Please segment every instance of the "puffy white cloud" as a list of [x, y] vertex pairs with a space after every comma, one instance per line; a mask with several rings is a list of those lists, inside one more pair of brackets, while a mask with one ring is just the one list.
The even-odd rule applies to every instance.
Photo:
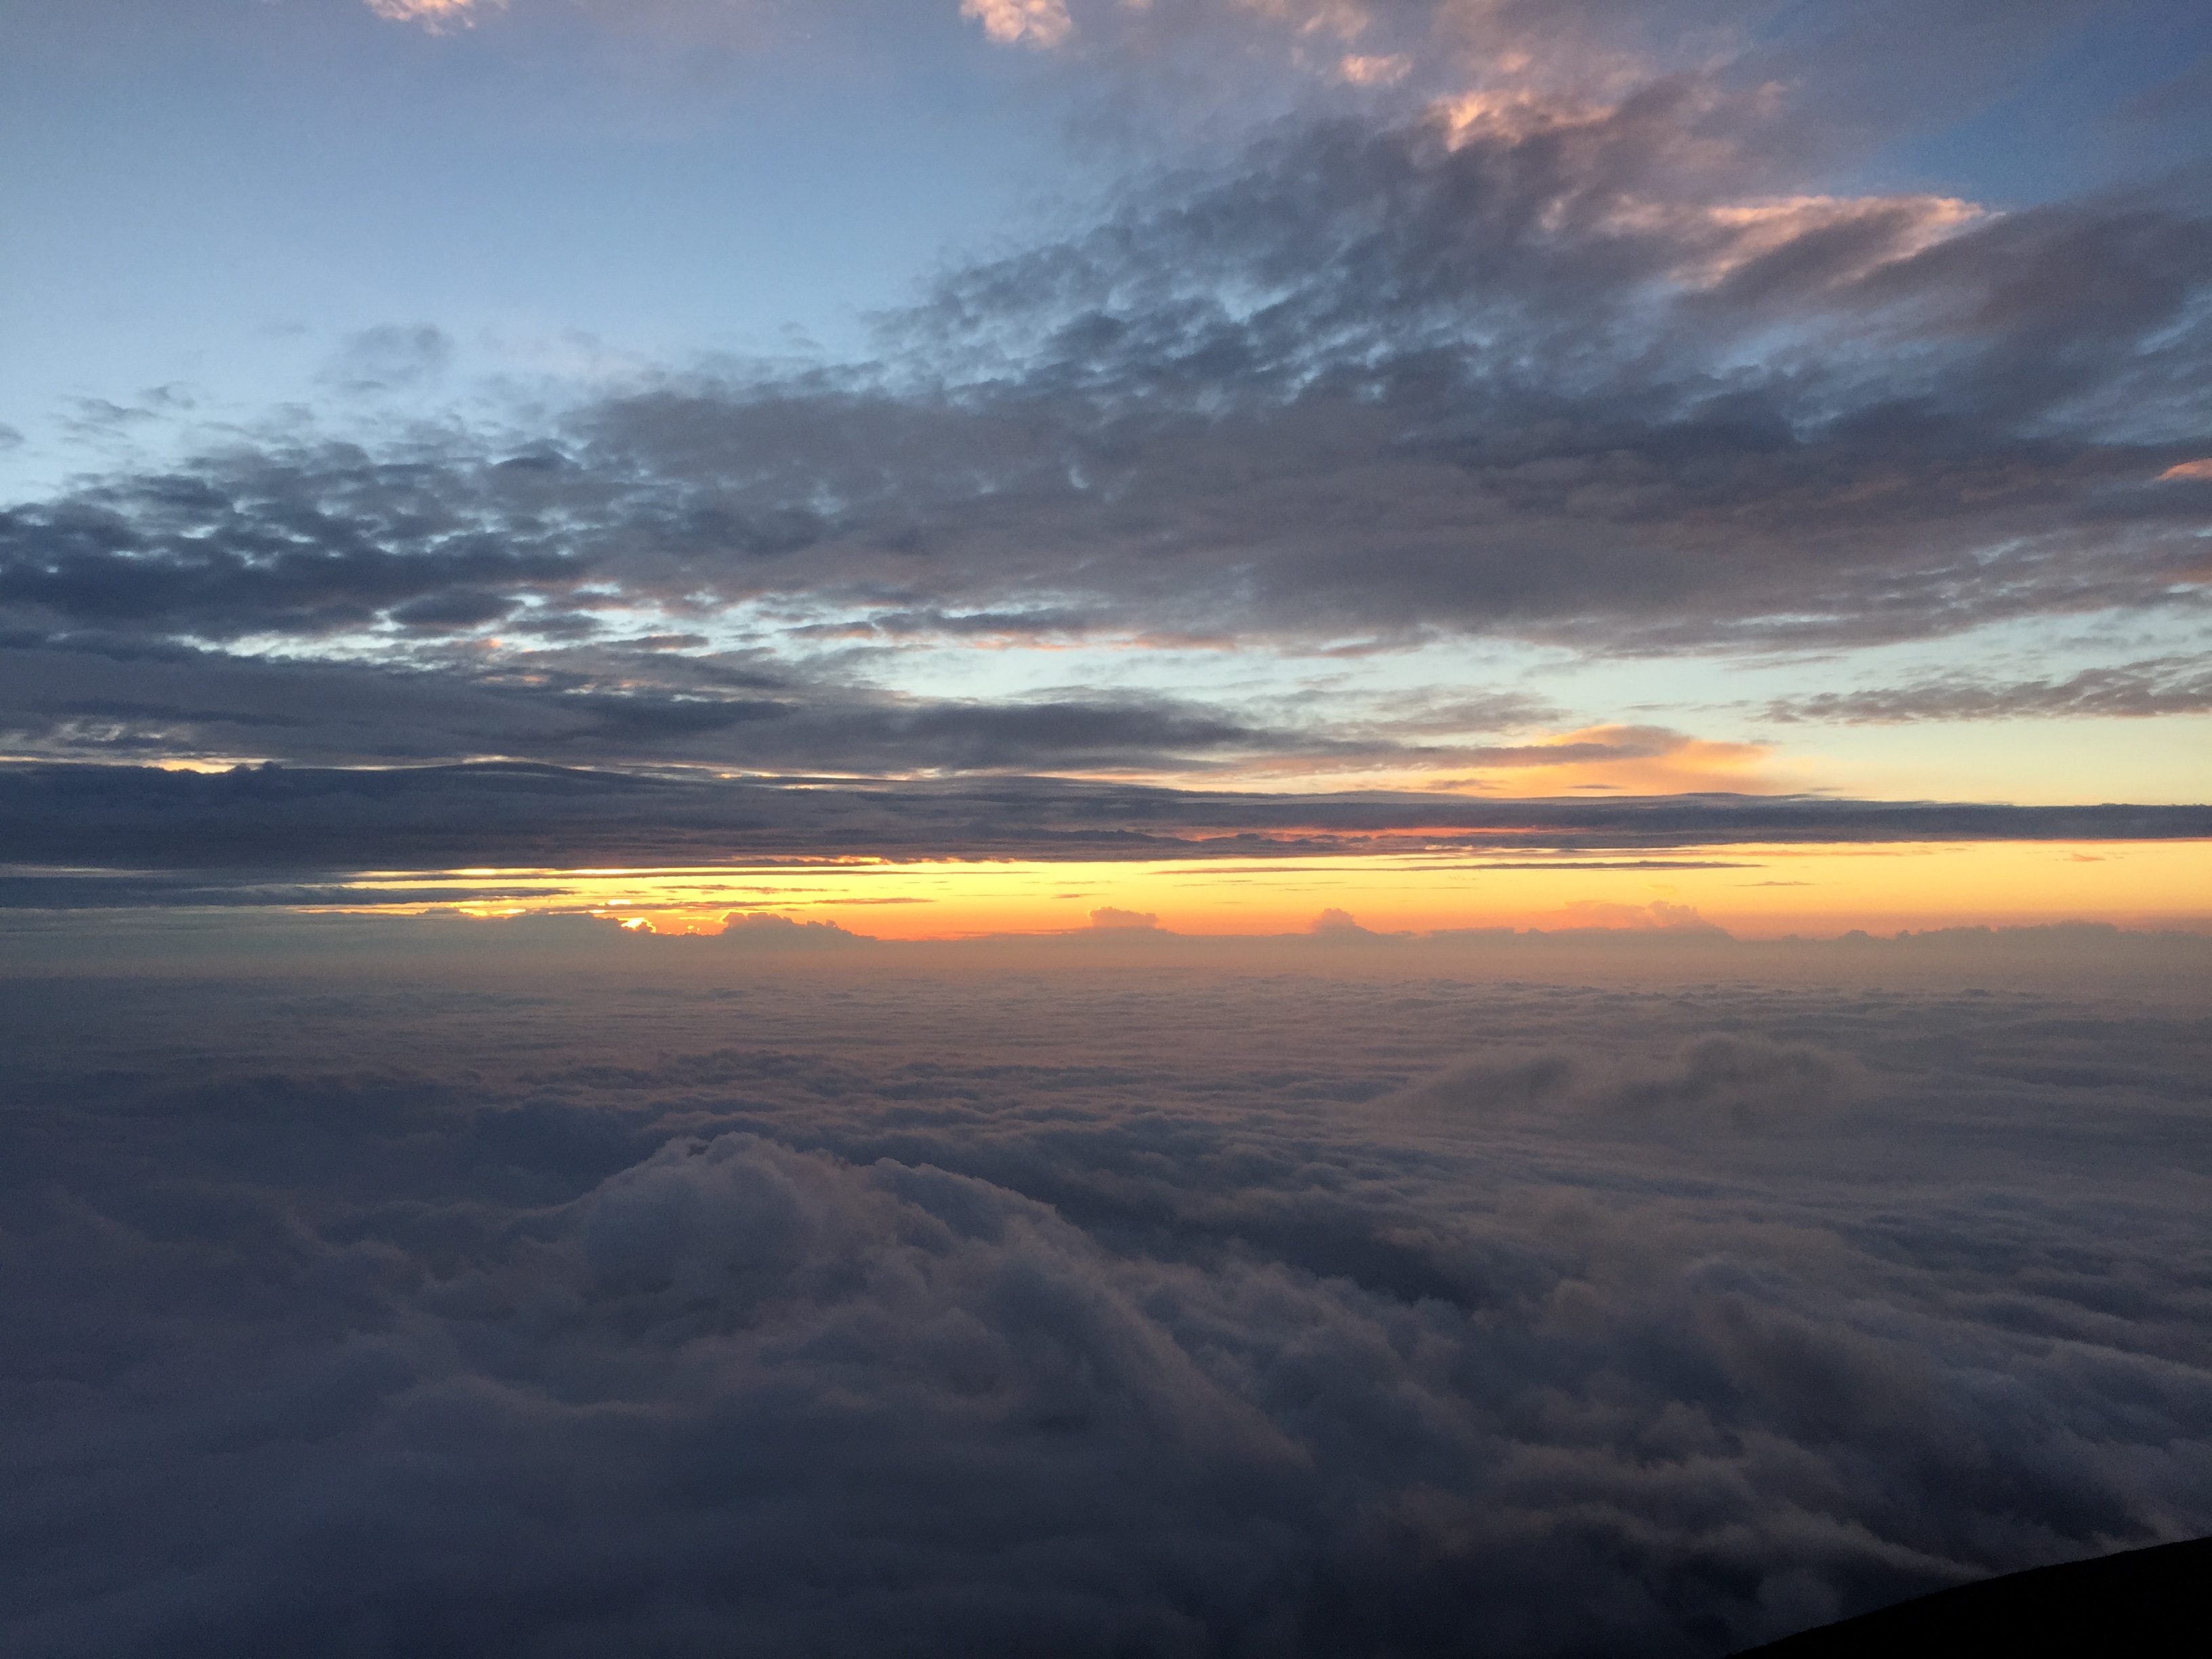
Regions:
[[417, 23], [434, 33], [472, 26], [481, 14], [505, 9], [506, 0], [363, 0], [373, 13], [389, 21]]
[[980, 22], [991, 40], [1006, 45], [1026, 45], [1047, 50], [1064, 43], [1074, 28], [1063, 0], [962, 0], [960, 15]]

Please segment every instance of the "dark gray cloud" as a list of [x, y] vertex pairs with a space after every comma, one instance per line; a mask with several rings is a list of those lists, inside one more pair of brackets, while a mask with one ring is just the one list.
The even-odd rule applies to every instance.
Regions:
[[0, 1195], [8, 1646], [46, 1655], [859, 1652], [1710, 1655], [1959, 1579], [2207, 1529], [2203, 1022], [2173, 1000], [2066, 990], [1567, 984], [1135, 970], [885, 973], [837, 951], [674, 976], [390, 975], [15, 981], [0, 1012], [12, 1061]]
[[[1477, 753], [1382, 730], [1337, 734], [1297, 724], [1263, 724], [1218, 707], [1164, 696], [1072, 690], [1014, 701], [899, 696], [830, 675], [788, 667], [759, 653], [687, 654], [655, 638], [564, 647], [484, 664], [479, 652], [431, 658], [399, 672], [376, 664], [242, 657], [114, 637], [0, 647], [0, 741], [16, 754], [96, 755], [125, 760], [246, 754], [292, 760], [378, 763], [498, 755], [614, 764], [705, 763], [763, 771], [884, 775], [1091, 769], [1192, 771], [1255, 756], [1303, 754], [1368, 761]], [[424, 634], [451, 631], [485, 601], [457, 589], [396, 610], [393, 616]], [[1504, 696], [1486, 706], [1462, 704], [1462, 715], [1504, 724], [1534, 705]]]
[[311, 763], [361, 764], [495, 756], [569, 763], [708, 764], [751, 771], [900, 775], [1073, 769], [1195, 771], [1291, 757], [1346, 767], [1551, 763], [1659, 753], [1684, 743], [1680, 734], [1645, 727], [1554, 750], [1472, 744], [1469, 734], [1516, 729], [1558, 714], [1546, 701], [1522, 692], [1476, 693], [1464, 687], [1336, 720], [1293, 698], [1255, 708], [1153, 691], [1066, 686], [1002, 698], [933, 696], [886, 691], [836, 659], [791, 662], [760, 647], [712, 651], [699, 635], [612, 635], [590, 617], [531, 630], [576, 635], [488, 652], [462, 635], [509, 605], [487, 592], [455, 586], [410, 601], [389, 613], [414, 639], [399, 663], [239, 654], [112, 631], [52, 641], [30, 632], [0, 636], [0, 748], [16, 755], [114, 759], [264, 757]]
[[391, 608], [489, 587], [563, 592], [585, 574], [574, 555], [532, 523], [532, 492], [494, 466], [464, 496], [450, 462], [374, 460], [356, 449], [338, 446], [316, 453], [312, 465], [249, 453], [228, 455], [176, 473], [117, 478], [58, 500], [0, 514], [0, 606], [31, 626], [56, 630], [102, 629], [222, 641], [259, 634], [312, 637], [368, 626]]
[[1716, 795], [1495, 800], [1425, 792], [1300, 794], [1193, 791], [1030, 777], [865, 785], [829, 779], [781, 781], [507, 764], [368, 769], [241, 769], [216, 775], [120, 766], [61, 765], [0, 767], [0, 860], [27, 866], [254, 872], [678, 864], [846, 854], [1102, 860], [1268, 856], [1405, 849], [1412, 830], [1423, 848], [1482, 853], [1886, 842], [2212, 839], [2212, 809], [2199, 805], [2042, 806]]

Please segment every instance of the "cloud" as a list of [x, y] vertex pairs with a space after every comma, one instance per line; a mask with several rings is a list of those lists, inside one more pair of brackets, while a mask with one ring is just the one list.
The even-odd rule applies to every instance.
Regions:
[[42, 867], [315, 872], [530, 866], [625, 867], [828, 856], [1035, 858], [1085, 861], [1346, 854], [1462, 847], [1470, 854], [1911, 842], [2172, 840], [2212, 838], [2203, 805], [2033, 807], [1785, 797], [1676, 796], [1493, 800], [1424, 792], [1317, 794], [1192, 791], [1029, 777], [878, 785], [812, 778], [789, 784], [704, 775], [497, 764], [348, 769], [272, 768], [210, 774], [114, 765], [0, 766], [0, 861]]
[[1141, 913], [1109, 906], [1092, 909], [1089, 914], [1090, 926], [1095, 929], [1124, 932], [1157, 930], [1159, 925], [1158, 915], [1147, 912]]
[[1403, 79], [1413, 68], [1411, 58], [1404, 54], [1373, 55], [1348, 54], [1340, 60], [1339, 71], [1344, 80], [1358, 86], [1388, 86]]
[[472, 27], [482, 14], [505, 9], [506, 0], [363, 0], [374, 15], [392, 21], [418, 23], [434, 34], [454, 28]]
[[697, 634], [618, 635], [593, 621], [546, 623], [521, 599], [491, 588], [451, 582], [389, 607], [381, 625], [404, 645], [404, 665], [222, 652], [107, 630], [13, 644], [0, 635], [0, 744], [18, 755], [371, 763], [493, 755], [598, 763], [691, 763], [759, 772], [897, 775], [1020, 772], [1369, 774], [1473, 766], [1475, 787], [1540, 793], [1600, 778], [1622, 788], [1773, 788], [1761, 750], [1649, 727], [1591, 728], [1540, 744], [1486, 745], [1468, 740], [1481, 732], [1526, 726], [1552, 711], [1520, 693], [1398, 699], [1352, 719], [1278, 698], [1256, 706], [1072, 686], [992, 699], [888, 692], [836, 657], [793, 663], [760, 647], [719, 650]]
[[574, 1651], [1182, 1650], [1720, 1653], [1929, 1587], [2210, 1528], [2197, 1435], [2212, 1390], [2192, 1260], [2202, 1076], [2195, 1009], [2071, 979], [2041, 992], [1826, 983], [1635, 986], [1206, 973], [1164, 981], [1158, 968], [886, 975], [866, 951], [708, 977], [477, 975], [451, 1004], [434, 979], [132, 980], [132, 1044], [98, 1043], [107, 1005], [77, 985], [22, 981], [1, 1012], [25, 1111], [7, 1121], [5, 1523], [25, 1568], [5, 1618], [9, 1647], [66, 1656], [369, 1650]]
[[[1654, 84], [1688, 79], [1765, 92], [1787, 88], [1800, 118], [1773, 133], [1770, 154], [1848, 177], [1884, 142], [1946, 129], [1997, 99], [2020, 92], [2096, 13], [2090, 0], [2015, 8], [2009, 27], [1994, 28], [1978, 6], [1907, 9], [1883, 4], [1841, 18], [1825, 13], [1780, 13], [1763, 0], [1699, 0], [1632, 8], [1600, 0], [1477, 4], [1471, 0], [1240, 0], [1226, 6], [1205, 0], [1066, 0], [1075, 31], [1069, 47], [1087, 76], [1060, 82], [1067, 94], [1106, 103], [1119, 125], [1187, 137], [1227, 114], [1252, 117], [1315, 104], [1405, 113], [1480, 100], [1545, 121], [1613, 108]], [[1891, 43], [1909, 26], [1921, 55], [1908, 70], [1898, 67]]]
[[2070, 718], [2146, 718], [2202, 713], [2212, 708], [2212, 665], [2199, 657], [2167, 657], [2082, 671], [2066, 679], [2004, 683], [1960, 673], [1899, 687], [1851, 692], [1827, 692], [1771, 702], [1764, 714], [1768, 720], [1887, 724], [1929, 720], [1956, 720]]
[[1869, 1086], [1865, 1072], [1852, 1057], [1805, 1046], [1717, 1036], [1697, 1040], [1662, 1065], [1593, 1064], [1570, 1055], [1552, 1053], [1509, 1064], [1486, 1061], [1431, 1079], [1389, 1099], [1390, 1107], [1450, 1120], [1474, 1115], [1483, 1120], [1512, 1113], [1586, 1114], [1623, 1122], [1745, 1133], [1818, 1130]]
[[0, 606], [48, 629], [101, 628], [216, 641], [262, 634], [311, 638], [370, 627], [386, 609], [435, 599], [456, 587], [567, 595], [588, 573], [588, 566], [519, 518], [546, 505], [532, 474], [487, 471], [473, 504], [453, 495], [441, 471], [374, 460], [356, 449], [325, 450], [309, 467], [246, 453], [186, 473], [119, 480], [50, 507], [0, 514]]
[[1432, 763], [1439, 767], [1470, 766], [1479, 769], [1472, 777], [1437, 776], [1436, 786], [1495, 789], [1502, 781], [1482, 774], [1501, 771], [1513, 793], [1542, 793], [1594, 787], [1644, 793], [1702, 792], [1783, 793], [1788, 788], [1771, 772], [1772, 750], [1765, 744], [1716, 742], [1655, 726], [1604, 725], [1565, 733], [1542, 743], [1432, 750]]
[[[1588, 661], [1851, 650], [2037, 618], [2129, 616], [2166, 634], [2191, 626], [2204, 601], [2201, 368], [2212, 228], [2179, 186], [1993, 211], [1948, 191], [1844, 192], [1793, 137], [1830, 83], [1738, 76], [1764, 36], [1740, 6], [1638, 19], [1607, 7], [1074, 7], [1066, 57], [1234, 35], [1325, 58], [1414, 58], [1404, 86], [1328, 94], [1197, 161], [1132, 178], [1086, 224], [951, 270], [883, 325], [878, 356], [848, 366], [729, 365], [646, 374], [495, 421], [386, 431], [369, 444], [261, 434], [167, 465], [114, 468], [0, 511], [0, 732], [17, 756], [358, 764], [485, 759], [900, 777], [1002, 772], [1328, 781], [1421, 776], [1526, 793], [1795, 791], [1813, 786], [1765, 750], [1686, 730], [1675, 714], [1558, 706], [1522, 683], [1464, 686], [1467, 660]], [[1778, 721], [2186, 711], [2202, 703], [2196, 671], [2179, 658], [2100, 664], [2069, 683], [2006, 684], [1991, 672], [1777, 701]], [[421, 325], [362, 333], [325, 374], [331, 392], [427, 385], [456, 357], [450, 338]], [[1376, 691], [1388, 653], [1437, 667], [1431, 693]], [[1960, 65], [1977, 32], [1954, 18], [1929, 27], [1934, 58]], [[1020, 653], [979, 675], [978, 650]]]
[[1074, 27], [1063, 0], [961, 0], [960, 15], [981, 23], [990, 40], [1001, 45], [1024, 45], [1048, 50], [1065, 43]]
[[1694, 908], [1657, 899], [1642, 906], [1601, 901], [1571, 901], [1558, 915], [1557, 926], [1571, 928], [1589, 927], [1686, 933], [1721, 934], [1723, 930], [1702, 918]]
[[767, 771], [886, 775], [1006, 770], [1194, 770], [1307, 756], [1366, 766], [1437, 752], [1382, 732], [1338, 735], [1299, 726], [1256, 724], [1232, 710], [1154, 696], [1080, 690], [1004, 701], [892, 695], [845, 676], [782, 665], [758, 652], [691, 653], [660, 636], [555, 645], [498, 661], [458, 637], [488, 622], [503, 629], [531, 626], [509, 597], [455, 584], [394, 605], [389, 618], [425, 647], [405, 672], [356, 662], [232, 655], [106, 635], [13, 649], [0, 642], [0, 732], [16, 753], [390, 763], [500, 754], [625, 764], [649, 757]]
[[1310, 925], [1309, 931], [1316, 937], [1329, 939], [1370, 939], [1379, 937], [1360, 925], [1352, 915], [1340, 908], [1330, 907], [1321, 911]]
[[866, 936], [851, 933], [835, 921], [803, 920], [770, 912], [733, 912], [724, 917], [724, 925], [717, 937], [733, 945], [770, 950], [822, 950], [874, 943]]
[[[437, 380], [449, 368], [457, 352], [453, 340], [444, 331], [428, 324], [407, 327], [384, 325], [354, 333], [316, 377], [322, 384], [348, 393], [358, 394], [412, 389]], [[473, 0], [446, 0], [434, 8], [420, 8], [407, 15], [424, 17], [460, 16], [465, 22]]]
[[11, 508], [0, 523], [0, 603], [16, 625], [52, 635], [97, 628], [206, 641], [350, 638], [350, 653], [403, 662], [405, 606], [459, 592], [516, 600], [501, 629], [619, 611], [670, 633], [742, 617], [765, 647], [877, 631], [1042, 630], [1056, 637], [1200, 638], [1301, 648], [1504, 637], [1592, 651], [1732, 653], [1943, 636], [2002, 619], [2124, 608], [2191, 614], [2201, 600], [2201, 502], [2157, 477], [2203, 453], [2191, 374], [2212, 345], [2200, 323], [2212, 228], [2182, 202], [2088, 198], [1993, 216], [1942, 197], [1856, 198], [1778, 188], [1761, 155], [1781, 112], [1699, 83], [1661, 83], [1541, 132], [1455, 131], [1437, 118], [1328, 118], [1281, 125], [1218, 165], [1153, 179], [1086, 231], [954, 270], [888, 329], [874, 368], [675, 375], [576, 405], [526, 444], [434, 434], [390, 454], [335, 446], [235, 450], [162, 473], [120, 474]]

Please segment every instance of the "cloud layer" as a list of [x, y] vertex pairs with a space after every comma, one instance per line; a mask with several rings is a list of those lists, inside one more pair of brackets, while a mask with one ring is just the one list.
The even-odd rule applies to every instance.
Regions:
[[0, 597], [27, 624], [220, 640], [483, 629], [550, 637], [649, 604], [672, 617], [773, 599], [902, 630], [985, 611], [1006, 631], [1315, 637], [1439, 632], [1699, 648], [1919, 638], [2019, 615], [2193, 604], [2206, 502], [2198, 480], [2160, 476], [2205, 446], [2201, 293], [2212, 236], [2202, 218], [2147, 203], [2081, 203], [1926, 231], [1927, 204], [1644, 204], [1688, 114], [1667, 91], [1565, 131], [1498, 139], [1332, 123], [1267, 141], [1236, 170], [1079, 238], [957, 275], [909, 321], [911, 348], [961, 379], [932, 386], [864, 378], [677, 383], [585, 410], [538, 450], [380, 457], [346, 448], [235, 453], [172, 477], [115, 479], [9, 516]]
[[19, 1075], [4, 1188], [11, 1645], [46, 1654], [792, 1652], [1714, 1653], [1977, 1574], [2205, 1531], [2212, 1359], [2203, 1346], [2202, 1035], [2190, 1014], [2084, 994], [1629, 988], [1086, 973], [912, 979], [787, 968], [672, 981], [485, 980], [428, 997], [420, 975], [251, 987], [137, 981], [126, 1042], [71, 1051], [97, 1000], [58, 982], [9, 999]]
[[[1421, 739], [1364, 708], [1174, 690], [1124, 673], [1115, 689], [915, 690], [981, 647], [1317, 653], [1502, 643], [1592, 659], [1848, 650], [2093, 617], [2192, 640], [2202, 622], [2212, 378], [2212, 221], [2191, 188], [2080, 198], [2002, 213], [1939, 194], [1849, 196], [1805, 188], [1790, 102], [1716, 71], [1684, 70], [1624, 83], [1595, 102], [1436, 103], [1286, 118], [1218, 163], [1149, 175], [1088, 228], [955, 269], [884, 327], [880, 360], [842, 368], [731, 368], [647, 378], [498, 431], [434, 426], [380, 444], [248, 441], [166, 470], [117, 472], [0, 513], [1, 718], [15, 753], [206, 753], [307, 759], [597, 758], [624, 749], [764, 770], [1169, 770], [1194, 767], [1436, 767], [1547, 714], [1547, 698], [1499, 685], [1453, 732]], [[2194, 709], [2204, 659], [2193, 647], [2155, 660], [2166, 691], [2146, 700], [2100, 686], [2136, 664], [2087, 669], [2079, 695], [1890, 697], [1880, 719]], [[439, 358], [435, 331], [386, 329], [361, 341], [344, 373], [383, 381]], [[1776, 705], [1787, 719], [1869, 719], [1863, 702], [1815, 695]], [[318, 704], [373, 710], [351, 734], [312, 717]]]
[[0, 768], [0, 860], [21, 866], [198, 871], [430, 870], [478, 866], [659, 865], [847, 855], [1105, 860], [1256, 856], [1462, 848], [1473, 854], [1887, 842], [2173, 840], [2212, 839], [2212, 809], [2192, 805], [2044, 807], [1712, 795], [1496, 801], [1419, 792], [1310, 795], [1188, 791], [1033, 778], [874, 787], [817, 779], [799, 783], [485, 764], [372, 770], [242, 769], [218, 775], [91, 765]]

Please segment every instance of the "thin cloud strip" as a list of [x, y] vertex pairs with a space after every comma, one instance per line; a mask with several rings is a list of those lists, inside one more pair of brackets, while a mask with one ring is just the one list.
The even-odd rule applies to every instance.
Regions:
[[1429, 792], [1302, 795], [1201, 792], [1036, 778], [864, 785], [823, 778], [799, 784], [489, 764], [374, 770], [247, 769], [214, 775], [122, 767], [0, 767], [0, 861], [17, 866], [341, 870], [684, 865], [742, 859], [840, 856], [1120, 860], [1443, 850], [1571, 852], [1765, 845], [2002, 841], [2212, 840], [2212, 806], [2043, 806], [1707, 795], [1487, 801]]
[[2212, 712], [2212, 659], [2189, 657], [2146, 659], [2108, 668], [2087, 669], [2063, 680], [1996, 681], [1960, 674], [1893, 688], [1820, 694], [1776, 702], [1765, 710], [1766, 720], [1781, 722], [1815, 721], [1882, 725], [1927, 720], [2080, 718], [2145, 719]]

